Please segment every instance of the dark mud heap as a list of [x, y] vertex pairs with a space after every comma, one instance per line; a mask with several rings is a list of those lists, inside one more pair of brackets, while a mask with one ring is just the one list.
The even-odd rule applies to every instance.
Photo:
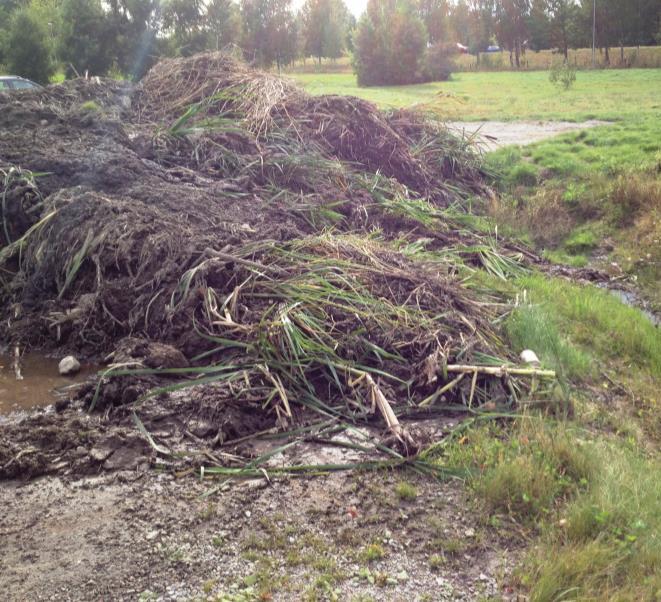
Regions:
[[[435, 390], [456, 377], [444, 370], [445, 365], [479, 363], [486, 355], [507, 358], [490, 326], [491, 314], [458, 282], [457, 267], [485, 263], [485, 241], [459, 227], [452, 217], [486, 191], [478, 159], [465, 142], [452, 136], [442, 125], [408, 111], [384, 113], [365, 101], [344, 97], [311, 97], [289, 82], [251, 69], [227, 55], [209, 54], [158, 63], [137, 87], [111, 81], [74, 81], [40, 90], [0, 96], [0, 164], [2, 211], [0, 242], [2, 341], [22, 348], [64, 349], [108, 360], [107, 376], [81, 393], [85, 405], [107, 410], [106, 417], [125, 416], [120, 408], [161, 390], [183, 422], [203, 414], [213, 423], [208, 434], [216, 444], [261, 428], [306, 422], [311, 411], [350, 422], [370, 420], [375, 389], [391, 401], [398, 413], [422, 402], [433, 407]], [[448, 391], [441, 403], [506, 403], [512, 387], [482, 375]], [[183, 396], [172, 392], [193, 385]]]

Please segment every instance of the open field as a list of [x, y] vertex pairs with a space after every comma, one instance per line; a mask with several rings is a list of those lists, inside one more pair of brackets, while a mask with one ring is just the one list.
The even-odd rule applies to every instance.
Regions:
[[359, 88], [353, 74], [295, 74], [291, 76], [313, 94], [332, 94], [353, 95], [372, 101], [385, 108], [420, 105], [433, 110], [441, 118], [455, 121], [552, 119], [574, 121], [583, 121], [591, 119], [617, 120], [644, 115], [659, 115], [661, 111], [661, 70], [638, 70], [581, 71], [573, 88], [566, 92], [557, 90], [550, 81], [547, 72], [454, 73], [450, 81], [407, 86]]

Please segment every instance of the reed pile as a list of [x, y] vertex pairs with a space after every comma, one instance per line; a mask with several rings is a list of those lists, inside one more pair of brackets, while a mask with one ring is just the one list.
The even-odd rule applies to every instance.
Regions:
[[[408, 111], [384, 112], [357, 98], [310, 96], [286, 80], [254, 71], [230, 56], [214, 53], [158, 63], [134, 90], [112, 82], [69, 82], [43, 91], [0, 96], [0, 173], [3, 177], [1, 270], [4, 339], [22, 347], [63, 348], [104, 356], [112, 351], [104, 377], [87, 392], [86, 403], [96, 409], [139, 402], [186, 387], [204, 391], [206, 410], [212, 403], [215, 417], [236, 407], [252, 408], [283, 430], [310, 420], [310, 414], [354, 423], [370, 421], [377, 406], [393, 435], [404, 445], [410, 445], [397, 419], [423, 409], [512, 407], [523, 385], [506, 371], [483, 370], [479, 367], [512, 365], [515, 358], [501, 343], [493, 324], [507, 309], [463, 286], [461, 277], [480, 268], [502, 277], [523, 269], [521, 255], [471, 227], [470, 207], [488, 193], [478, 153], [431, 118]], [[476, 369], [452, 372], [457, 365]]]

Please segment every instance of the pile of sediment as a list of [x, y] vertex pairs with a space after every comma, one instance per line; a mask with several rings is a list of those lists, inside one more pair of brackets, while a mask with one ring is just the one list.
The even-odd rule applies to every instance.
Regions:
[[[151, 392], [169, 393], [189, 420], [203, 413], [218, 424], [207, 433], [218, 443], [269, 425], [284, 429], [315, 411], [326, 417], [355, 422], [371, 420], [375, 393], [389, 399], [398, 414], [420, 405], [512, 403], [512, 385], [484, 374], [466, 379], [436, 398], [434, 393], [457, 376], [447, 372], [447, 365], [481, 363], [485, 357], [509, 359], [490, 324], [496, 310], [460, 284], [461, 269], [484, 265], [498, 253], [480, 237], [458, 225], [462, 209], [487, 192], [478, 157], [468, 144], [428, 117], [407, 111], [383, 112], [364, 100], [333, 96], [312, 97], [288, 81], [254, 71], [231, 57], [218, 53], [159, 62], [137, 86], [106, 80], [76, 80], [42, 90], [0, 95], [0, 172], [2, 191], [0, 246], [1, 340], [19, 348], [63, 349], [102, 358], [110, 364], [102, 380], [80, 393], [86, 405], [111, 417], [115, 408], [147, 399]], [[177, 389], [194, 386], [187, 395], [172, 396]], [[250, 427], [235, 424], [251, 414]], [[505, 253], [497, 261], [514, 263]]]

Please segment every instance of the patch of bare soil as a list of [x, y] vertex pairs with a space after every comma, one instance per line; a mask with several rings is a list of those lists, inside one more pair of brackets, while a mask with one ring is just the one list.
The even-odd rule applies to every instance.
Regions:
[[567, 132], [579, 131], [606, 124], [607, 122], [596, 120], [588, 120], [584, 122], [543, 121], [517, 121], [509, 122], [491, 121], [469, 122], [448, 122], [449, 127], [467, 136], [472, 136], [480, 146], [486, 150], [492, 150], [511, 145], [526, 145], [541, 141]]
[[[2, 544], [0, 563], [5, 600], [291, 600], [295, 599], [470, 600], [493, 597], [511, 598], [511, 571], [519, 556], [520, 544], [515, 525], [505, 524], [500, 528], [487, 527], [459, 481], [439, 483], [402, 474], [362, 473], [270, 482], [260, 479], [233, 484], [214, 496], [202, 498], [212, 484], [165, 473], [158, 475], [137, 470], [71, 481], [54, 476], [28, 482], [4, 482], [0, 487], [0, 540]], [[407, 501], [395, 495], [395, 484], [405, 477], [416, 488], [417, 498]]]

